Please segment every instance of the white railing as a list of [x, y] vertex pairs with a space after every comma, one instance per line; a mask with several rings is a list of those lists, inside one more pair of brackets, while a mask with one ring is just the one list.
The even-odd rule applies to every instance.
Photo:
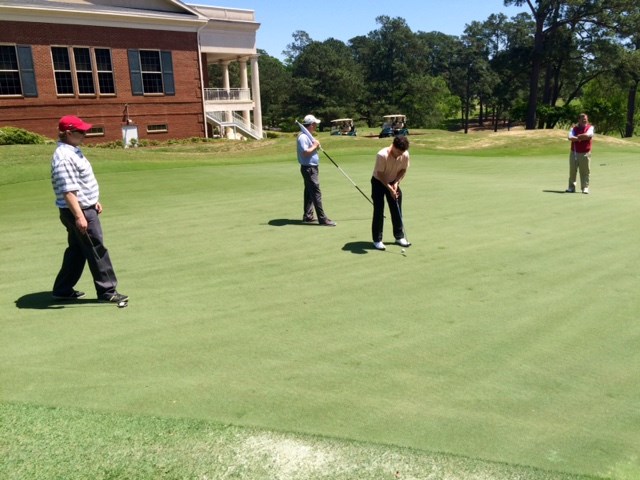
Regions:
[[243, 130], [256, 139], [263, 138], [256, 126], [252, 122], [247, 123], [244, 119], [244, 117], [234, 112], [225, 112], [217, 111], [215, 112], [207, 112], [207, 117], [222, 126], [231, 126], [239, 128]]
[[206, 88], [204, 92], [206, 102], [237, 101], [251, 101], [251, 93], [250, 89], [232, 88], [228, 89], [220, 88]]

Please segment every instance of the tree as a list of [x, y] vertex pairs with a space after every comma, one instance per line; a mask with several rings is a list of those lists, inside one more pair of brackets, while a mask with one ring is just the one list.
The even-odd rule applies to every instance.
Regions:
[[307, 32], [299, 30], [292, 34], [293, 39], [294, 39], [292, 43], [288, 44], [286, 49], [282, 53], [286, 56], [285, 63], [290, 66], [295, 60], [304, 50], [307, 46], [313, 42], [313, 41]]
[[469, 115], [471, 104], [477, 101], [479, 108], [479, 125], [482, 126], [484, 121], [484, 106], [493, 99], [493, 91], [499, 80], [490, 67], [491, 57], [499, 52], [502, 35], [502, 28], [495, 28], [507, 18], [503, 16], [498, 17], [492, 16], [485, 22], [473, 22], [466, 27], [462, 40], [464, 48], [461, 58], [463, 59], [462, 65], [466, 67], [465, 85], [463, 102], [465, 106], [464, 119], [464, 129], [467, 134], [469, 123]]
[[623, 136], [628, 138], [633, 136], [635, 128], [635, 116], [637, 100], [636, 101], [637, 93], [640, 83], [640, 6], [634, 4], [625, 14], [619, 15], [616, 20], [619, 26], [618, 35], [622, 42], [623, 53], [616, 73], [620, 81], [625, 83], [627, 87], [627, 101], [626, 122]]
[[418, 127], [433, 126], [441, 123], [444, 118], [450, 114], [451, 105], [457, 103], [451, 97], [446, 81], [437, 78], [430, 72], [434, 67], [430, 63], [429, 50], [425, 41], [411, 31], [404, 19], [381, 16], [376, 19], [380, 27], [365, 36], [355, 37], [349, 41], [355, 59], [361, 66], [364, 73], [366, 88], [365, 114], [371, 127], [380, 120], [384, 114], [402, 113], [407, 115], [409, 125]]
[[455, 114], [459, 107], [459, 101], [455, 96], [451, 95], [445, 81], [442, 77], [433, 77], [429, 75], [424, 75], [415, 74], [406, 80], [405, 96], [402, 103], [402, 110], [407, 117], [411, 124], [425, 128], [436, 128], [442, 125], [445, 120]]
[[637, 92], [640, 85], [640, 45], [634, 50], [625, 52], [623, 59], [618, 70], [619, 74], [618, 80], [622, 81], [626, 86], [627, 93], [626, 110], [626, 116], [625, 127], [623, 137], [629, 138], [633, 136], [636, 123], [635, 116], [637, 101]]
[[532, 27], [532, 23], [529, 15], [525, 13], [516, 15], [509, 20], [504, 20], [501, 15], [498, 22], [493, 21], [494, 27], [502, 32], [494, 34], [502, 40], [495, 43], [496, 47], [490, 53], [490, 64], [492, 72], [496, 75], [498, 81], [494, 85], [492, 96], [494, 112], [494, 130], [498, 129], [498, 122], [501, 118], [510, 122], [515, 116], [515, 109], [517, 105], [525, 103], [527, 96], [528, 78], [527, 74], [529, 66], [527, 53], [531, 48], [532, 39], [529, 33]]
[[269, 56], [264, 50], [259, 50], [259, 54], [258, 63], [260, 71], [260, 84], [262, 115], [264, 126], [279, 127], [285, 118], [289, 104], [289, 96], [291, 80], [291, 74], [279, 59]]
[[613, 76], [602, 76], [589, 83], [585, 88], [584, 97], [582, 103], [582, 109], [589, 114], [589, 119], [596, 127], [598, 133], [605, 135], [614, 133], [623, 135], [625, 127], [625, 115], [627, 96], [627, 92]]
[[[569, 25], [576, 27], [580, 24], [589, 24], [601, 27], [607, 26], [612, 27], [609, 21], [611, 11], [618, 11], [625, 7], [626, 2], [632, 3], [631, 0], [535, 0], [504, 0], [505, 6], [511, 5], [522, 6], [526, 4], [530, 10], [534, 21], [533, 44], [530, 54], [531, 66], [530, 70], [528, 106], [526, 116], [526, 129], [536, 129], [536, 111], [538, 104], [539, 83], [543, 65], [549, 57], [549, 49], [561, 34], [561, 29]], [[570, 46], [566, 46], [568, 52]]]
[[291, 100], [298, 112], [292, 112], [293, 116], [304, 113], [312, 113], [328, 119], [347, 116], [352, 117], [358, 113], [365, 89], [363, 76], [360, 68], [353, 57], [351, 51], [347, 45], [341, 41], [331, 38], [323, 42], [312, 41], [300, 52], [291, 64], [291, 70], [293, 82], [291, 88]]

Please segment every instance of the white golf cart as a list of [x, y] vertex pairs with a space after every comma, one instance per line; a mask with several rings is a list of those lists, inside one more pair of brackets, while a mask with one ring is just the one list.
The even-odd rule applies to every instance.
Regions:
[[384, 121], [382, 127], [382, 129], [379, 135], [379, 138], [389, 137], [403, 135], [409, 135], [409, 131], [406, 127], [406, 116], [401, 114], [394, 114], [392, 115], [386, 115], [383, 117]]
[[356, 136], [357, 134], [353, 119], [349, 118], [344, 118], [340, 119], [331, 120], [331, 135], [337, 135]]

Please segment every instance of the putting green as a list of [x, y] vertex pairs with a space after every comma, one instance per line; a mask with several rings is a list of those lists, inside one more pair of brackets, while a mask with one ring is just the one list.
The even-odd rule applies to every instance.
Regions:
[[[397, 446], [562, 472], [624, 478], [620, 471], [640, 475], [637, 453], [640, 448], [638, 321], [638, 248], [637, 145], [605, 145], [594, 155], [592, 195], [564, 194], [567, 172], [565, 144], [551, 147], [549, 155], [517, 153], [520, 145], [437, 150], [428, 134], [412, 138], [412, 165], [404, 184], [404, 217], [411, 246], [403, 257], [400, 247], [390, 245], [387, 252], [374, 251], [370, 242], [371, 206], [325, 158], [320, 174], [326, 212], [339, 224], [336, 228], [301, 225], [302, 183], [289, 138], [239, 153], [170, 150], [131, 152], [87, 150], [101, 184], [105, 238], [120, 281], [119, 289], [131, 297], [127, 310], [94, 303], [88, 270], [79, 284], [90, 300], [67, 305], [49, 304], [48, 294], [65, 246], [64, 231], [57, 218], [44, 165], [26, 165], [27, 181], [0, 186], [2, 288], [0, 358], [1, 402], [84, 408], [101, 412], [194, 419]], [[366, 193], [376, 150], [388, 142], [366, 138], [327, 139], [322, 144]], [[393, 241], [388, 219], [384, 241]]]

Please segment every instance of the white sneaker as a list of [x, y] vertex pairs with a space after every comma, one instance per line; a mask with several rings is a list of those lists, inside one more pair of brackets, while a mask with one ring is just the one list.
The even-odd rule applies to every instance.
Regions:
[[411, 243], [406, 240], [406, 238], [399, 238], [401, 239], [396, 239], [396, 241], [395, 243], [403, 247], [407, 247], [411, 246]]
[[582, 193], [585, 194], [589, 194], [589, 189], [590, 188], [586, 187], [582, 189]]
[[386, 250], [386, 248], [383, 242], [382, 241], [378, 241], [373, 243], [375, 249], [380, 250]]

